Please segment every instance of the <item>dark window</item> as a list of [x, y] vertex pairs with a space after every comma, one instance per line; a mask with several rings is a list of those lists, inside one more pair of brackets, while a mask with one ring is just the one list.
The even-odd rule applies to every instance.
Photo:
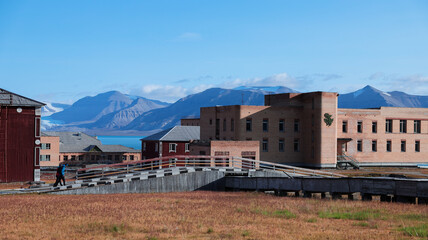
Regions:
[[119, 161], [120, 157], [120, 155], [115, 155], [115, 160], [118, 161]]
[[372, 123], [372, 133], [377, 133], [377, 123], [378, 122], [374, 121]]
[[247, 118], [246, 121], [246, 130], [247, 132], [251, 132], [252, 130], [252, 119], [251, 118]]
[[294, 130], [295, 132], [299, 132], [300, 130], [300, 120], [299, 119], [295, 119], [294, 122]]
[[406, 141], [401, 141], [401, 152], [406, 152]]
[[400, 120], [400, 133], [407, 133], [407, 120]]
[[279, 122], [279, 132], [284, 132], [285, 128], [284, 130], [285, 120], [284, 119], [280, 119]]
[[358, 152], [362, 152], [362, 140], [357, 140], [357, 150]]
[[342, 124], [342, 131], [343, 133], [347, 133], [348, 125], [347, 124], [348, 122], [347, 121], [343, 121]]
[[389, 139], [386, 143], [386, 150], [387, 152], [391, 152], [392, 150], [392, 143]]
[[263, 139], [262, 144], [262, 151], [264, 152], [268, 152], [268, 139]]
[[216, 131], [216, 139], [220, 138], [219, 137], [220, 129], [220, 119], [216, 119], [215, 125]]
[[377, 140], [373, 140], [372, 143], [372, 150], [373, 152], [377, 152]]
[[129, 158], [130, 156], [130, 160], [134, 160], [134, 155], [130, 155]]
[[226, 119], [224, 119], [223, 122], [223, 131], [225, 132], [227, 128], [226, 123]]
[[63, 158], [64, 161], [67, 161], [68, 160], [68, 156], [66, 155], [64, 155]]
[[84, 155], [79, 155], [78, 158], [79, 161], [83, 161], [84, 159]]
[[209, 124], [212, 125], [212, 119], [209, 119]]
[[284, 139], [279, 139], [279, 152], [284, 152]]
[[362, 121], [358, 121], [357, 124], [357, 131], [358, 133], [362, 133], [363, 131], [363, 122]]
[[420, 152], [420, 142], [421, 141], [417, 140], [415, 142], [415, 152]]
[[300, 150], [300, 143], [299, 139], [294, 139], [294, 145], [293, 143], [294, 147], [294, 152], [299, 152]]
[[414, 120], [414, 133], [421, 133], [421, 120]]
[[392, 133], [393, 121], [392, 119], [388, 119], [386, 120], [385, 129], [386, 133]]
[[108, 155], [108, 159], [107, 157], [108, 160], [112, 160], [112, 155]]
[[231, 132], [235, 131], [234, 130], [234, 120], [232, 117], [231, 122]]
[[123, 155], [122, 158], [123, 161], [126, 161], [127, 160], [127, 156], [125, 155]]
[[263, 119], [262, 127], [264, 132], [268, 132], [268, 121], [269, 123], [268, 119]]

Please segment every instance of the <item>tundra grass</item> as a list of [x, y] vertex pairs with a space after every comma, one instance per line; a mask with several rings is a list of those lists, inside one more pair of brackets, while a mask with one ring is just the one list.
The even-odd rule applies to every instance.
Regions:
[[420, 205], [393, 203], [338, 200], [338, 201], [275, 196], [258, 193], [228, 192], [188, 192], [182, 193], [148, 194], [130, 194], [63, 196], [57, 195], [14, 195], [0, 196], [0, 239], [177, 239], [389, 239], [426, 239], [428, 212], [428, 205]]

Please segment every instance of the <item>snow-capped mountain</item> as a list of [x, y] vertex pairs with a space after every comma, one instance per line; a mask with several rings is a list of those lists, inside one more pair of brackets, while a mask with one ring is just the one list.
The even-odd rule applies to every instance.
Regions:
[[420, 107], [424, 108], [428, 107], [428, 96], [420, 96], [407, 94], [403, 92], [396, 91], [390, 92], [384, 92], [373, 87], [369, 85], [354, 92], [339, 95], [338, 102], [338, 108], [378, 108], [382, 106], [399, 107]]

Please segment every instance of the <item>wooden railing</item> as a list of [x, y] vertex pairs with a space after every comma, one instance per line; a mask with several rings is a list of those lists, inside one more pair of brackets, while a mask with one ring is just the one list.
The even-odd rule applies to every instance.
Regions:
[[270, 170], [284, 173], [287, 177], [300, 176], [336, 177], [344, 177], [346, 176], [329, 172], [302, 168], [286, 165], [262, 161], [250, 159], [228, 156], [200, 156], [178, 155], [176, 156], [161, 157], [151, 159], [113, 164], [101, 165], [77, 170], [76, 179], [83, 179], [104, 177], [116, 175], [136, 173], [146, 171], [177, 167], [195, 167], [218, 168], [236, 168], [248, 170]]

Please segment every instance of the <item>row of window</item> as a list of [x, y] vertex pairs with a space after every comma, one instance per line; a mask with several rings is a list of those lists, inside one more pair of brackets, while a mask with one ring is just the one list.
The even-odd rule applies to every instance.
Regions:
[[[402, 133], [407, 133], [408, 131], [408, 126], [407, 121], [409, 120], [400, 120], [399, 124], [400, 127], [399, 132]], [[392, 133], [393, 131], [393, 120], [391, 119], [386, 119], [385, 126], [385, 132], [388, 133]], [[414, 129], [413, 133], [421, 133], [421, 120], [415, 120], [413, 121]], [[372, 133], [377, 133], [378, 130], [377, 121], [372, 121], [372, 125], [371, 130]], [[348, 131], [348, 121], [344, 120], [342, 123], [342, 132], [347, 133]], [[357, 132], [359, 133], [363, 133], [363, 121], [358, 121], [357, 124]]]
[[[77, 155], [72, 155], [71, 154], [70, 159], [68, 155], [64, 155], [63, 157], [63, 161], [77, 161], [75, 160], [83, 161], [85, 155], [81, 155], [75, 156]], [[107, 155], [107, 160], [113, 160], [113, 157], [115, 161], [119, 161], [121, 155]], [[97, 155], [90, 155], [90, 160], [94, 161], [97, 160], [101, 160], [101, 157], [103, 156]], [[127, 155], [122, 155], [122, 160], [126, 161], [128, 159]], [[134, 160], [134, 155], [129, 155], [129, 160]], [[49, 160], [45, 160], [46, 161], [50, 161], [50, 155], [41, 155], [41, 157], [44, 156], [49, 156]], [[89, 159], [89, 155], [87, 155], [88, 161]], [[39, 160], [42, 161], [44, 161], [43, 160]]]
[[[262, 141], [262, 151], [264, 152], [268, 152], [269, 150], [269, 140], [266, 138], [265, 137]], [[293, 142], [293, 148], [294, 152], [300, 152], [300, 139], [296, 138]], [[284, 139], [279, 139], [278, 144], [278, 151], [280, 152], [284, 152], [285, 150], [285, 146]]]
[[[177, 150], [177, 144], [175, 143], [169, 143], [169, 152], [176, 152]], [[185, 143], [185, 152], [189, 152], [190, 150], [189, 145], [190, 145], [189, 143]], [[146, 142], [143, 142], [143, 149], [141, 150], [145, 151], [147, 150], [147, 146]], [[159, 147], [158, 143], [155, 143], [155, 152], [158, 152], [159, 151]]]
[[[263, 119], [262, 122], [262, 131], [264, 132], [268, 132], [269, 130], [269, 119]], [[285, 119], [279, 119], [278, 124], [278, 131], [280, 132], [284, 132], [285, 130]], [[251, 132], [252, 130], [252, 119], [250, 118], [246, 118], [246, 130], [247, 132]], [[300, 120], [298, 119], [294, 119], [294, 130], [295, 132], [299, 132], [300, 130]]]
[[[407, 145], [406, 140], [401, 140], [400, 146], [401, 152], [406, 152], [407, 150]], [[372, 140], [371, 147], [371, 151], [373, 152], [377, 152], [378, 150], [377, 144], [377, 140]], [[392, 142], [391, 140], [387, 140], [386, 143], [386, 152], [392, 152]], [[359, 152], [363, 152], [363, 144], [362, 140], [357, 140], [357, 151]], [[420, 152], [420, 141], [418, 140], [416, 140], [414, 146], [414, 151], [416, 152]]]
[[[250, 133], [253, 129], [253, 119], [251, 118], [246, 118], [246, 131]], [[266, 118], [262, 120], [262, 131], [264, 132], [268, 132], [269, 130], [269, 119]], [[284, 132], [285, 130], [285, 119], [279, 119], [278, 124], [278, 131], [280, 132]], [[300, 129], [300, 120], [295, 118], [294, 123], [294, 131], [299, 133]], [[220, 119], [216, 119], [216, 135], [218, 135], [220, 130], [219, 123], [220, 125]], [[230, 131], [233, 132], [235, 123], [233, 118], [231, 118], [230, 121]], [[223, 118], [223, 132], [227, 131], [227, 120]], [[212, 119], [210, 119], [210, 125], [212, 125]]]
[[[169, 152], [176, 152], [177, 150], [177, 144], [175, 143], [169, 143]], [[185, 143], [185, 152], [189, 152], [190, 150], [189, 146], [191, 145], [189, 143]]]

